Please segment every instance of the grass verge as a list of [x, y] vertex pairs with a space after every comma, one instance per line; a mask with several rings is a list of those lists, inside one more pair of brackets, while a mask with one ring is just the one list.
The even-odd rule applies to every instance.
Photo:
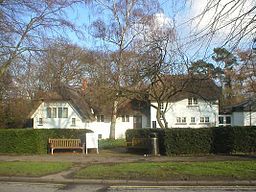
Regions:
[[41, 176], [49, 174], [51, 174], [66, 170], [72, 166], [72, 163], [62, 162], [0, 162], [0, 175], [3, 176]]
[[79, 178], [94, 179], [124, 179], [157, 180], [214, 180], [219, 179], [232, 180], [236, 179], [239, 180], [256, 179], [256, 161], [226, 161], [222, 162], [186, 162], [182, 163], [164, 162], [153, 162], [131, 163], [109, 164], [105, 164], [93, 165], [86, 167], [82, 169], [76, 173], [75, 177]]

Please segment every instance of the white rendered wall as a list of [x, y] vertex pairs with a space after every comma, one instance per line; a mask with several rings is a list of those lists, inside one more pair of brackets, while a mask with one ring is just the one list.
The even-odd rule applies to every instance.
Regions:
[[256, 124], [256, 112], [233, 112], [232, 115], [232, 126], [251, 126], [249, 125], [255, 126]]
[[[33, 115], [32, 114], [33, 122], [33, 128], [48, 128], [46, 129], [53, 128], [71, 128], [73, 129], [86, 128], [86, 123], [82, 121], [81, 117], [79, 115], [74, 109], [68, 102], [48, 102], [46, 103], [44, 102], [40, 104], [40, 105]], [[58, 113], [56, 118], [47, 118], [47, 109], [48, 107], [55, 108], [57, 108], [57, 114], [58, 112], [58, 107], [67, 108], [68, 108], [68, 118], [58, 118]], [[75, 125], [72, 125], [72, 118], [75, 118], [76, 120]], [[39, 118], [43, 118], [42, 119], [43, 124], [40, 125], [39, 122]]]
[[[183, 99], [185, 100], [178, 101], [174, 103], [169, 103], [165, 115], [168, 125], [169, 128], [198, 128], [209, 127], [218, 126], [218, 122], [219, 108], [217, 102], [214, 102], [217, 104], [212, 104], [212, 103], [201, 100], [198, 99], [198, 104], [194, 106], [188, 106], [188, 99]], [[161, 127], [160, 126], [157, 122], [156, 115], [156, 110], [155, 108], [151, 106], [151, 128], [152, 126], [152, 121], [156, 121], [157, 128]], [[177, 123], [177, 117], [186, 117], [186, 123]], [[209, 117], [209, 123], [200, 123], [200, 117]], [[195, 117], [195, 123], [191, 123], [191, 117]], [[157, 102], [152, 102], [151, 105], [157, 106]], [[165, 107], [166, 103], [164, 103]]]
[[[109, 138], [110, 132], [111, 121], [111, 117], [104, 117], [104, 122], [100, 122], [94, 121], [95, 122], [90, 122], [87, 128], [98, 134], [101, 134], [103, 140]], [[129, 118], [129, 122], [122, 122], [122, 117], [118, 117], [116, 121], [115, 132], [115, 138], [117, 139], [121, 138], [125, 138], [125, 134], [126, 130], [131, 129], [133, 129], [133, 126], [134, 120], [132, 115], [130, 115]], [[144, 115], [142, 115], [142, 128], [143, 128], [147, 127], [148, 121], [147, 117]]]
[[[33, 128], [43, 129], [58, 128], [62, 128], [79, 129], [84, 128], [92, 130], [95, 133], [102, 136], [103, 139], [109, 138], [110, 132], [111, 118], [109, 117], [104, 117], [104, 122], [97, 122], [97, 120], [93, 121], [83, 121], [82, 119], [76, 110], [67, 102], [42, 102], [31, 118], [33, 118]], [[134, 120], [132, 115], [129, 115], [129, 122], [122, 122], [122, 117], [118, 117], [116, 122], [115, 135], [116, 138], [125, 138], [125, 133], [127, 129], [132, 129], [133, 127]], [[56, 108], [58, 113], [58, 107], [67, 108], [68, 108], [68, 118], [58, 118], [58, 114], [56, 118], [47, 118], [47, 109], [48, 107], [52, 108]], [[142, 128], [148, 127], [148, 120], [146, 116], [141, 114], [142, 118]], [[76, 118], [76, 124], [72, 126], [72, 118]], [[43, 124], [39, 125], [39, 118], [42, 118]]]

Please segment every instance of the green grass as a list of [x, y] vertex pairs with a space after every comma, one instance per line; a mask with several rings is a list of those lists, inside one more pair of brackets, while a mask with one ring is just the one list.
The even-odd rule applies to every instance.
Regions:
[[72, 165], [72, 163], [54, 162], [0, 162], [0, 175], [3, 176], [41, 176], [45, 175], [59, 172], [67, 169], [71, 167]]
[[76, 175], [77, 178], [104, 179], [127, 179], [158, 180], [166, 180], [170, 179], [175, 180], [185, 180], [222, 179], [231, 180], [236, 179], [240, 180], [251, 179], [256, 179], [256, 161], [226, 161], [222, 162], [191, 162], [183, 163], [161, 162], [128, 163], [114, 164], [106, 164], [92, 165], [84, 168], [79, 171]]

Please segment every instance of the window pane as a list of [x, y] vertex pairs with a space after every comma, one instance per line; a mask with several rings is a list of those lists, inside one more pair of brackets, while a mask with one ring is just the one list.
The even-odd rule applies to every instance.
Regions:
[[152, 121], [152, 127], [155, 128], [156, 128], [156, 121]]
[[57, 116], [57, 110], [58, 109], [54, 108], [52, 110], [52, 118], [56, 118]]
[[181, 117], [177, 117], [176, 119], [177, 123], [181, 123]]
[[197, 98], [193, 98], [194, 104], [197, 105], [198, 103], [198, 102]]
[[186, 123], [186, 117], [182, 117], [182, 123]]
[[205, 117], [205, 122], [208, 123], [209, 121], [209, 117]]
[[126, 115], [126, 122], [129, 122], [129, 115]]
[[226, 118], [226, 124], [231, 124], [231, 118], [232, 117], [228, 116]]
[[62, 108], [60, 106], [58, 109], [58, 118], [62, 118]]
[[74, 118], [72, 118], [72, 125], [75, 126], [76, 124], [76, 119]]
[[224, 124], [224, 117], [219, 117], [219, 124]]
[[68, 108], [63, 108], [63, 118], [68, 118]]
[[195, 117], [191, 117], [191, 123], [195, 123]]
[[188, 105], [192, 105], [192, 98], [189, 98], [188, 101]]
[[104, 115], [101, 115], [101, 122], [104, 122]]
[[203, 123], [204, 121], [204, 117], [200, 117], [200, 122]]
[[160, 103], [160, 109], [164, 109], [164, 104], [162, 103]]
[[49, 107], [47, 107], [47, 118], [51, 118], [51, 108]]
[[125, 116], [123, 114], [122, 118], [122, 122], [125, 122]]
[[43, 125], [43, 119], [41, 118], [39, 118], [39, 125]]

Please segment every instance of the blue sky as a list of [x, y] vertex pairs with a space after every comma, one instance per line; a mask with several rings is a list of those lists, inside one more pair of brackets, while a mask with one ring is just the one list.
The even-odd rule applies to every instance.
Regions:
[[[168, 0], [161, 0], [160, 3], [162, 10], [163, 14], [174, 22], [176, 27], [178, 37], [182, 48], [184, 52], [187, 56], [193, 60], [200, 59], [206, 57], [210, 58], [213, 48], [220, 46], [225, 39], [224, 37], [226, 31], [231, 30], [227, 27], [223, 28], [223, 30], [219, 34], [215, 34], [215, 38], [214, 38], [209, 42], [207, 42], [207, 39], [198, 39], [191, 42], [191, 37], [189, 37], [190, 33], [194, 31], [195, 27], [192, 23], [187, 21], [201, 12], [206, 4], [207, 0], [182, 0], [178, 1]], [[72, 18], [81, 30], [85, 32], [85, 36], [84, 39], [78, 39], [75, 34], [70, 33], [70, 37], [73, 41], [81, 46], [86, 47], [90, 49], [97, 49], [97, 47], [100, 47], [104, 44], [100, 41], [95, 39], [90, 35], [88, 26], [99, 16], [96, 9], [91, 6], [86, 6], [80, 5], [80, 6], [70, 9], [68, 13], [68, 17]], [[209, 14], [204, 16], [204, 17], [197, 26], [196, 24], [197, 30], [201, 30], [207, 25], [214, 15], [210, 11]], [[223, 4], [231, 0], [222, 0]], [[106, 17], [106, 14], [102, 14], [101, 17]], [[248, 42], [244, 47], [248, 46]]]

